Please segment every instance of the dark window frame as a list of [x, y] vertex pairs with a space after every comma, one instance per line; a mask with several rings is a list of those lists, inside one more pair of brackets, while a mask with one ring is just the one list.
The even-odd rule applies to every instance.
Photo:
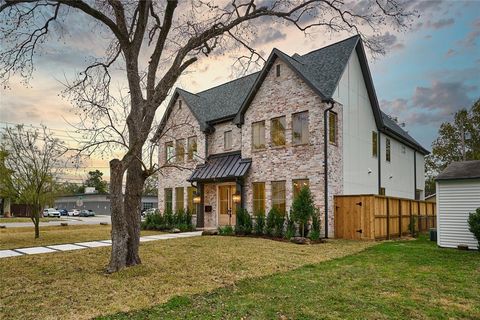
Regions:
[[[337, 113], [333, 111], [329, 111], [328, 124], [329, 131], [328, 133], [328, 137], [329, 143], [333, 145], [337, 145], [338, 141], [338, 115]], [[333, 130], [332, 129], [332, 116], [333, 118]], [[333, 136], [332, 137], [332, 132], [333, 132]], [[332, 140], [333, 137], [333, 142]]]
[[281, 74], [281, 66], [282, 65], [278, 64], [276, 66], [276, 77], [279, 77]]
[[386, 138], [385, 149], [385, 158], [387, 162], [391, 162], [391, 140], [388, 138]]
[[372, 131], [372, 157], [377, 158], [378, 156], [378, 133], [376, 131]]

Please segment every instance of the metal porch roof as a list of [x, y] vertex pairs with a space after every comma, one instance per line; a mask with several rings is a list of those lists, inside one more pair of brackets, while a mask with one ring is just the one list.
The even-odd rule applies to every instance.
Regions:
[[201, 182], [216, 181], [224, 181], [242, 177], [246, 174], [251, 165], [251, 159], [242, 159], [239, 151], [234, 153], [227, 153], [210, 156], [205, 164], [199, 165], [188, 179], [189, 182], [197, 181]]

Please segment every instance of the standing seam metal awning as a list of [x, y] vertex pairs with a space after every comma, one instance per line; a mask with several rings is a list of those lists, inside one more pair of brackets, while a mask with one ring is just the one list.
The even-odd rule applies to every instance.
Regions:
[[229, 153], [227, 154], [223, 154], [210, 156], [205, 164], [199, 165], [187, 180], [190, 182], [198, 181], [202, 182], [213, 181], [223, 181], [243, 177], [247, 172], [251, 165], [251, 159], [242, 159], [240, 153]]

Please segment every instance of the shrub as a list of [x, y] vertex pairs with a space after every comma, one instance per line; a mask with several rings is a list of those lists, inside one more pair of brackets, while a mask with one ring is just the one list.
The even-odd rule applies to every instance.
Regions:
[[284, 233], [285, 217], [286, 214], [284, 212], [283, 214], [278, 211], [277, 211], [274, 217], [275, 217], [274, 221], [275, 225], [274, 236], [279, 238], [283, 237]]
[[312, 227], [309, 235], [311, 240], [315, 241], [319, 239], [320, 237], [320, 215], [318, 210], [318, 208], [312, 216]]
[[254, 230], [255, 234], [259, 235], [263, 235], [264, 234], [265, 226], [265, 214], [262, 212], [261, 212], [256, 215], [255, 216], [255, 225]]
[[266, 219], [265, 233], [269, 236], [273, 236], [275, 231], [275, 218], [278, 213], [278, 211], [276, 208], [272, 208], [268, 213]]
[[478, 249], [480, 252], [480, 208], [476, 208], [476, 212], [472, 213], [469, 214], [468, 222], [469, 226], [469, 231], [474, 234], [478, 242]]
[[175, 216], [171, 210], [166, 210], [164, 213], [164, 217], [165, 225], [167, 229], [172, 228], [175, 223]]
[[234, 234], [234, 228], [231, 226], [225, 226], [223, 227], [219, 227], [218, 229], [219, 235], [225, 236], [229, 236]]
[[191, 214], [182, 210], [177, 211], [179, 212], [173, 213], [170, 211], [166, 211], [164, 215], [162, 215], [158, 212], [148, 215], [141, 225], [141, 229], [152, 230], [160, 230], [158, 231], [168, 230], [176, 228], [182, 231], [182, 232], [195, 230], [191, 219]]
[[315, 211], [315, 207], [313, 199], [310, 190], [307, 186], [304, 186], [299, 193], [295, 198], [292, 205], [292, 219], [299, 224], [300, 231], [302, 237], [305, 237], [305, 230], [309, 220], [314, 215]]
[[241, 207], [238, 211], [237, 209], [236, 218], [236, 223], [235, 232], [236, 234], [247, 235], [251, 234], [253, 225], [252, 224], [252, 220], [250, 215], [246, 209], [242, 208]]
[[163, 216], [159, 213], [153, 213], [155, 214], [151, 214], [146, 217], [145, 221], [143, 221], [141, 227], [142, 229], [153, 230], [162, 230], [166, 229], [165, 220]]
[[289, 240], [290, 239], [296, 235], [296, 228], [295, 223], [291, 218], [291, 214], [290, 217], [287, 217], [286, 226], [285, 238]]

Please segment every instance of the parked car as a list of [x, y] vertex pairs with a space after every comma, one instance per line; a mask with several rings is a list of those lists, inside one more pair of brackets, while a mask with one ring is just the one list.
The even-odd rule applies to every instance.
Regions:
[[89, 210], [83, 209], [85, 210], [81, 210], [79, 216], [84, 217], [90, 217], [95, 216], [95, 214], [93, 210]]
[[79, 216], [80, 212], [81, 211], [77, 209], [73, 209], [69, 211], [68, 214], [70, 216]]
[[58, 209], [59, 213], [60, 211], [61, 216], [68, 216], [68, 211], [65, 209]]
[[58, 219], [61, 215], [61, 214], [57, 209], [53, 208], [47, 208], [49, 209], [44, 209], [43, 214], [44, 217], [58, 217]]

